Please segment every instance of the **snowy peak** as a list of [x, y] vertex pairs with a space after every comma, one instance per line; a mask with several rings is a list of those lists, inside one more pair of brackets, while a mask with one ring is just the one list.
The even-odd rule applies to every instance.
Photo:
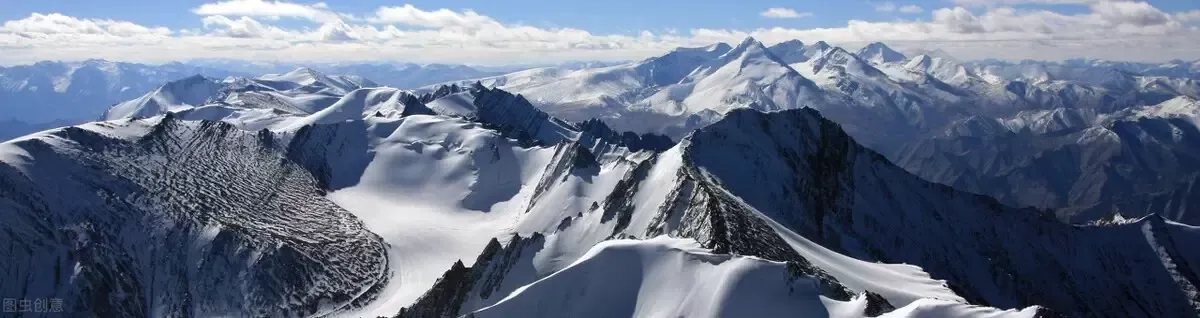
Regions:
[[1200, 128], [1200, 101], [1194, 98], [1186, 96], [1179, 96], [1155, 105], [1149, 105], [1127, 109], [1112, 115], [1111, 120], [1129, 120], [1134, 121], [1145, 118], [1176, 119], [1182, 119], [1190, 122], [1196, 127]]
[[787, 65], [774, 56], [769, 53], [768, 50], [763, 43], [751, 37], [747, 37], [743, 41], [720, 57], [717, 59], [724, 61], [731, 61], [737, 59], [757, 59], [764, 58], [774, 60], [781, 64]]
[[296, 86], [273, 86], [279, 89], [284, 90], [313, 88], [317, 91], [328, 88], [339, 94], [344, 94], [359, 88], [379, 86], [377, 84], [363, 78], [354, 76], [328, 76], [310, 68], [304, 67], [300, 67], [290, 72], [282, 74], [271, 74], [258, 77], [259, 80], [270, 82], [290, 83]]
[[819, 41], [805, 47], [805, 50], [813, 53], [811, 54], [822, 54], [833, 47], [824, 41]]
[[776, 56], [786, 64], [791, 64], [806, 61], [812, 56], [806, 55], [805, 47], [804, 43], [799, 40], [791, 40], [779, 43], [768, 48], [769, 51]]
[[923, 54], [913, 57], [905, 64], [905, 68], [913, 71], [925, 73], [944, 82], [957, 85], [965, 85], [979, 79], [968, 71], [966, 67], [954, 60], [942, 57], [937, 57]]
[[198, 75], [170, 82], [139, 98], [114, 105], [105, 113], [104, 118], [110, 120], [125, 118], [143, 118], [203, 105], [219, 93], [223, 85], [214, 80]]
[[846, 72], [873, 77], [884, 77], [883, 73], [869, 64], [858, 56], [847, 51], [838, 46], [825, 51], [825, 53], [807, 63], [813, 68], [813, 73], [820, 73], [830, 71], [830, 68], [836, 67], [838, 69], [833, 71], [837, 73], [846, 73]]
[[858, 51], [857, 55], [865, 60], [874, 64], [898, 63], [907, 60], [907, 57], [901, 53], [894, 50], [880, 42], [873, 42]]
[[647, 59], [634, 66], [635, 70], [643, 76], [648, 77], [646, 81], [655, 85], [668, 85], [677, 83], [700, 66], [724, 55], [732, 50], [732, 47], [724, 43], [720, 43], [709, 46], [689, 48], [679, 47], [664, 55]]
[[823, 41], [819, 41], [810, 45], [806, 45], [802, 42], [798, 40], [791, 40], [782, 42], [770, 47], [768, 50], [786, 64], [794, 64], [808, 61], [824, 54], [833, 47]]

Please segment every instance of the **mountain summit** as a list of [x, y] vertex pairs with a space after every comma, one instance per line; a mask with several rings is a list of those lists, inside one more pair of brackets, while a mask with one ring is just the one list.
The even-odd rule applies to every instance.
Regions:
[[898, 63], [906, 61], [907, 57], [901, 53], [894, 50], [881, 42], [873, 42], [864, 47], [857, 52], [858, 56], [874, 64]]

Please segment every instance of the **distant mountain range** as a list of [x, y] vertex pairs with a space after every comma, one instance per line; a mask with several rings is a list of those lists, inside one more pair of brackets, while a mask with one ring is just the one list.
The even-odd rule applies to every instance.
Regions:
[[[86, 122], [100, 118], [103, 112], [114, 104], [135, 98], [166, 82], [197, 75], [220, 79], [231, 76], [247, 77], [253, 74], [284, 74], [299, 69], [315, 69], [324, 73], [357, 76], [375, 80], [376, 85], [403, 88], [415, 88], [442, 82], [495, 75], [546, 65], [527, 65], [476, 67], [461, 65], [398, 63], [348, 63], [307, 65], [298, 63], [256, 62], [233, 60], [198, 60], [155, 65], [90, 60], [79, 62], [40, 62], [36, 64], [0, 67], [0, 123], [0, 141], [45, 129]], [[578, 69], [611, 65], [611, 62], [571, 62], [552, 65], [568, 69]]]

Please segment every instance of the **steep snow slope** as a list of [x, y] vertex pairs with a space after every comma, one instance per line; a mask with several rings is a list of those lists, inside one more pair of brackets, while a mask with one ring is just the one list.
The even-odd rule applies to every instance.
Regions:
[[[567, 315], [574, 317], [717, 317], [750, 316], [763, 317], [804, 316], [859, 317], [874, 316], [873, 307], [880, 306], [864, 295], [845, 302], [824, 298], [815, 288], [816, 282], [796, 271], [794, 266], [755, 258], [713, 254], [690, 240], [674, 239], [662, 236], [647, 240], [617, 240], [600, 243], [572, 265], [522, 288], [495, 304], [472, 313], [475, 317], [556, 317]], [[947, 313], [967, 307], [963, 304], [930, 302], [942, 306], [944, 316], [966, 317], [987, 314], [1003, 317], [1034, 317], [1035, 309], [1017, 312], [982, 311], [973, 314]], [[915, 304], [890, 313], [886, 317], [917, 317], [916, 312], [933, 305]]]
[[118, 104], [109, 109], [104, 115], [105, 119], [113, 119], [135, 117], [143, 118], [165, 113], [180, 111], [195, 106], [205, 105], [210, 99], [218, 94], [222, 86], [219, 82], [197, 75], [183, 79], [170, 82], [139, 98]]
[[775, 263], [749, 258], [710, 254], [693, 241], [660, 237], [644, 241], [621, 240], [599, 243], [572, 265], [522, 288], [495, 304], [475, 312], [476, 317], [555, 317], [563, 315], [577, 317], [644, 317], [749, 316], [772, 317], [795, 315], [819, 315], [827, 311], [814, 282], [804, 277], [792, 277], [785, 263]]

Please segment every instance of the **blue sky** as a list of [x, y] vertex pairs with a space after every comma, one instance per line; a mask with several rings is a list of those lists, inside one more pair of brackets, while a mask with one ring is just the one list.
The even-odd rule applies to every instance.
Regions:
[[[709, 0], [511, 1], [393, 1], [363, 0], [318, 2], [263, 0], [184, 0], [162, 1], [109, 0], [103, 2], [51, 0], [0, 0], [0, 47], [14, 54], [0, 57], [0, 65], [42, 59], [79, 59], [93, 57], [142, 61], [160, 61], [210, 57], [279, 60], [376, 60], [380, 59], [487, 64], [529, 62], [534, 59], [630, 59], [655, 54], [677, 46], [700, 45], [718, 41], [734, 42], [751, 35], [769, 44], [795, 38], [807, 41], [824, 40], [850, 48], [878, 40], [903, 49], [941, 48], [964, 58], [1047, 59], [1082, 57], [1135, 60], [1200, 59], [1200, 47], [1184, 42], [1199, 42], [1200, 2], [1194, 0], [1130, 1], [1098, 0], [928, 0], [894, 1], [822, 0], [800, 1], [758, 0], [718, 1]], [[387, 18], [381, 13], [384, 8], [396, 9]]]

